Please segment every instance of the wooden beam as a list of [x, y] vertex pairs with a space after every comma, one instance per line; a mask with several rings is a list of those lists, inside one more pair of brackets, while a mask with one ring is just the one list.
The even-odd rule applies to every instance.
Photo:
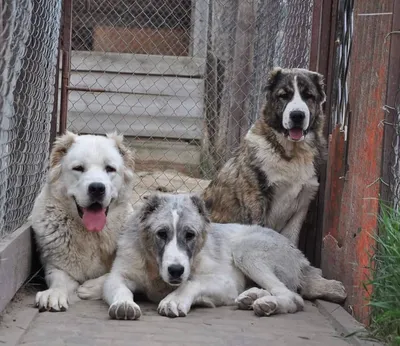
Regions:
[[[391, 204], [395, 201], [393, 193], [394, 183], [394, 177], [392, 172], [392, 168], [396, 160], [394, 147], [396, 135], [395, 127], [398, 120], [396, 105], [396, 101], [398, 102], [398, 97], [400, 81], [400, 34], [393, 31], [400, 29], [400, 1], [394, 1], [393, 8], [392, 33], [388, 33], [388, 35], [385, 39], [390, 41], [390, 47], [388, 81], [386, 100], [386, 115], [384, 124], [384, 138], [382, 164], [381, 200]], [[400, 196], [397, 196], [397, 203]], [[400, 148], [398, 147], [395, 149], [399, 150]]]
[[70, 91], [68, 112], [87, 113], [92, 113], [94, 117], [98, 114], [106, 114], [111, 117], [115, 115], [120, 115], [128, 119], [143, 116], [173, 118], [202, 118], [203, 110], [203, 99], [199, 97], [195, 98], [157, 95], [113, 93], [104, 92]]
[[33, 245], [31, 229], [29, 224], [24, 224], [24, 225], [0, 241], [0, 314], [15, 295], [15, 294], [27, 279], [31, 273]]
[[200, 58], [151, 55], [122, 53], [100, 52], [73, 51], [71, 59], [71, 69], [76, 71], [101, 72], [123, 73], [141, 75], [160, 75], [201, 78], [204, 76], [205, 66], [205, 59]]
[[157, 76], [153, 75], [149, 76], [129, 74], [90, 72], [91, 73], [76, 71], [72, 71], [70, 79], [70, 90], [80, 89], [89, 91], [94, 90], [113, 93], [134, 94], [140, 94], [184, 97], [196, 99], [202, 98], [204, 92], [204, 80], [195, 78], [179, 77]]
[[68, 129], [78, 133], [99, 134], [103, 134], [117, 131], [127, 136], [153, 138], [184, 139], [186, 140], [201, 139], [203, 130], [203, 120], [198, 118], [178, 117], [154, 117], [141, 115], [137, 117], [129, 117], [119, 114], [115, 114], [111, 115], [106, 113], [98, 113], [94, 114], [90, 111], [78, 112], [71, 111], [69, 114], [69, 124]]
[[209, 0], [194, 0], [192, 6], [191, 21], [192, 25], [191, 32], [191, 40], [189, 52], [189, 55], [200, 58], [206, 58], [207, 52], [207, 39], [208, 29], [209, 7]]

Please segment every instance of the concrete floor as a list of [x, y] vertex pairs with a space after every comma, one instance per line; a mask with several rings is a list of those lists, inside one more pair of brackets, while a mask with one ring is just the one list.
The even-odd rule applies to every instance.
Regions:
[[110, 345], [114, 346], [125, 345], [145, 346], [155, 345], [210, 345], [316, 345], [333, 346], [348, 345], [345, 339], [338, 334], [330, 323], [311, 302], [307, 302], [305, 311], [294, 314], [260, 318], [256, 317], [251, 311], [239, 311], [232, 307], [227, 307], [212, 309], [200, 308], [192, 310], [186, 318], [169, 319], [158, 315], [154, 304], [140, 303], [143, 315], [139, 321], [117, 321], [109, 320], [106, 305], [100, 301], [73, 301], [68, 311], [63, 313], [38, 313], [33, 306], [34, 294], [24, 292], [17, 295], [0, 322], [0, 345], [44, 345], [48, 346], [71, 345]]

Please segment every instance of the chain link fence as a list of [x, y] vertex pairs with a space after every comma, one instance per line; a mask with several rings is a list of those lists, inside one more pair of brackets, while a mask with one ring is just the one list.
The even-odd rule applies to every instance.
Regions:
[[205, 188], [200, 182], [213, 176], [238, 147], [242, 138], [259, 114], [264, 98], [263, 90], [268, 70], [277, 65], [288, 67], [309, 67], [313, 0], [307, 0], [73, 0], [72, 20], [71, 59], [67, 126], [69, 130], [79, 133], [102, 134], [115, 130], [124, 134], [136, 151], [137, 170], [142, 172], [140, 178], [142, 182], [151, 176], [155, 185], [172, 184], [171, 190]]
[[32, 208], [34, 200], [43, 182], [47, 168], [50, 137], [50, 128], [54, 97], [54, 82], [58, 42], [61, 5], [61, 0], [0, 0], [0, 166], [0, 238], [12, 232], [25, 222]]

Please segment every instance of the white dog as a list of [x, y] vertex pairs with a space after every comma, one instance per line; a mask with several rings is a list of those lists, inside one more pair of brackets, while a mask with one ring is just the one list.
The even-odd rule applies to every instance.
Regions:
[[191, 195], [166, 195], [156, 194], [151, 196], [138, 212], [128, 221], [126, 229], [120, 239], [116, 258], [111, 271], [104, 285], [104, 299], [110, 305], [109, 316], [114, 319], [138, 319], [142, 312], [133, 299], [133, 293], [140, 292], [146, 294], [149, 299], [159, 303], [158, 310], [161, 315], [172, 317], [186, 316], [193, 304], [210, 306], [237, 304], [242, 309], [253, 309], [258, 316], [266, 316], [279, 313], [293, 313], [302, 309], [304, 304], [302, 297], [309, 299], [321, 298], [337, 302], [343, 301], [346, 297], [345, 289], [339, 281], [323, 279], [319, 269], [312, 267], [302, 253], [283, 236], [272, 230], [258, 226], [231, 224], [211, 224], [207, 215], [203, 201], [199, 197]]
[[[68, 133], [57, 139], [51, 154], [49, 171], [47, 181], [35, 202], [31, 217], [32, 225], [45, 272], [45, 277], [49, 289], [37, 293], [36, 304], [40, 310], [63, 311], [68, 308], [68, 296], [78, 288], [78, 297], [83, 298], [100, 299], [105, 275], [110, 270], [115, 254], [117, 241], [126, 217], [132, 213], [133, 173], [134, 165], [133, 156], [123, 143], [123, 137], [114, 134], [105, 136], [84, 135], [80, 136]], [[89, 289], [91, 296], [86, 295]]]

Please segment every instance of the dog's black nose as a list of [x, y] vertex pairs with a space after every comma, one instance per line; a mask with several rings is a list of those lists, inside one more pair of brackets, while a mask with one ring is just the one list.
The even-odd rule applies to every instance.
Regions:
[[171, 278], [176, 279], [180, 278], [184, 272], [184, 268], [183, 266], [178, 264], [173, 264], [175, 265], [171, 265], [168, 267], [168, 271]]
[[88, 191], [89, 195], [93, 198], [100, 198], [104, 196], [106, 189], [105, 185], [102, 183], [91, 183], [88, 188]]
[[305, 118], [305, 113], [302, 111], [292, 111], [290, 114], [290, 118], [294, 124], [301, 124], [302, 122]]

